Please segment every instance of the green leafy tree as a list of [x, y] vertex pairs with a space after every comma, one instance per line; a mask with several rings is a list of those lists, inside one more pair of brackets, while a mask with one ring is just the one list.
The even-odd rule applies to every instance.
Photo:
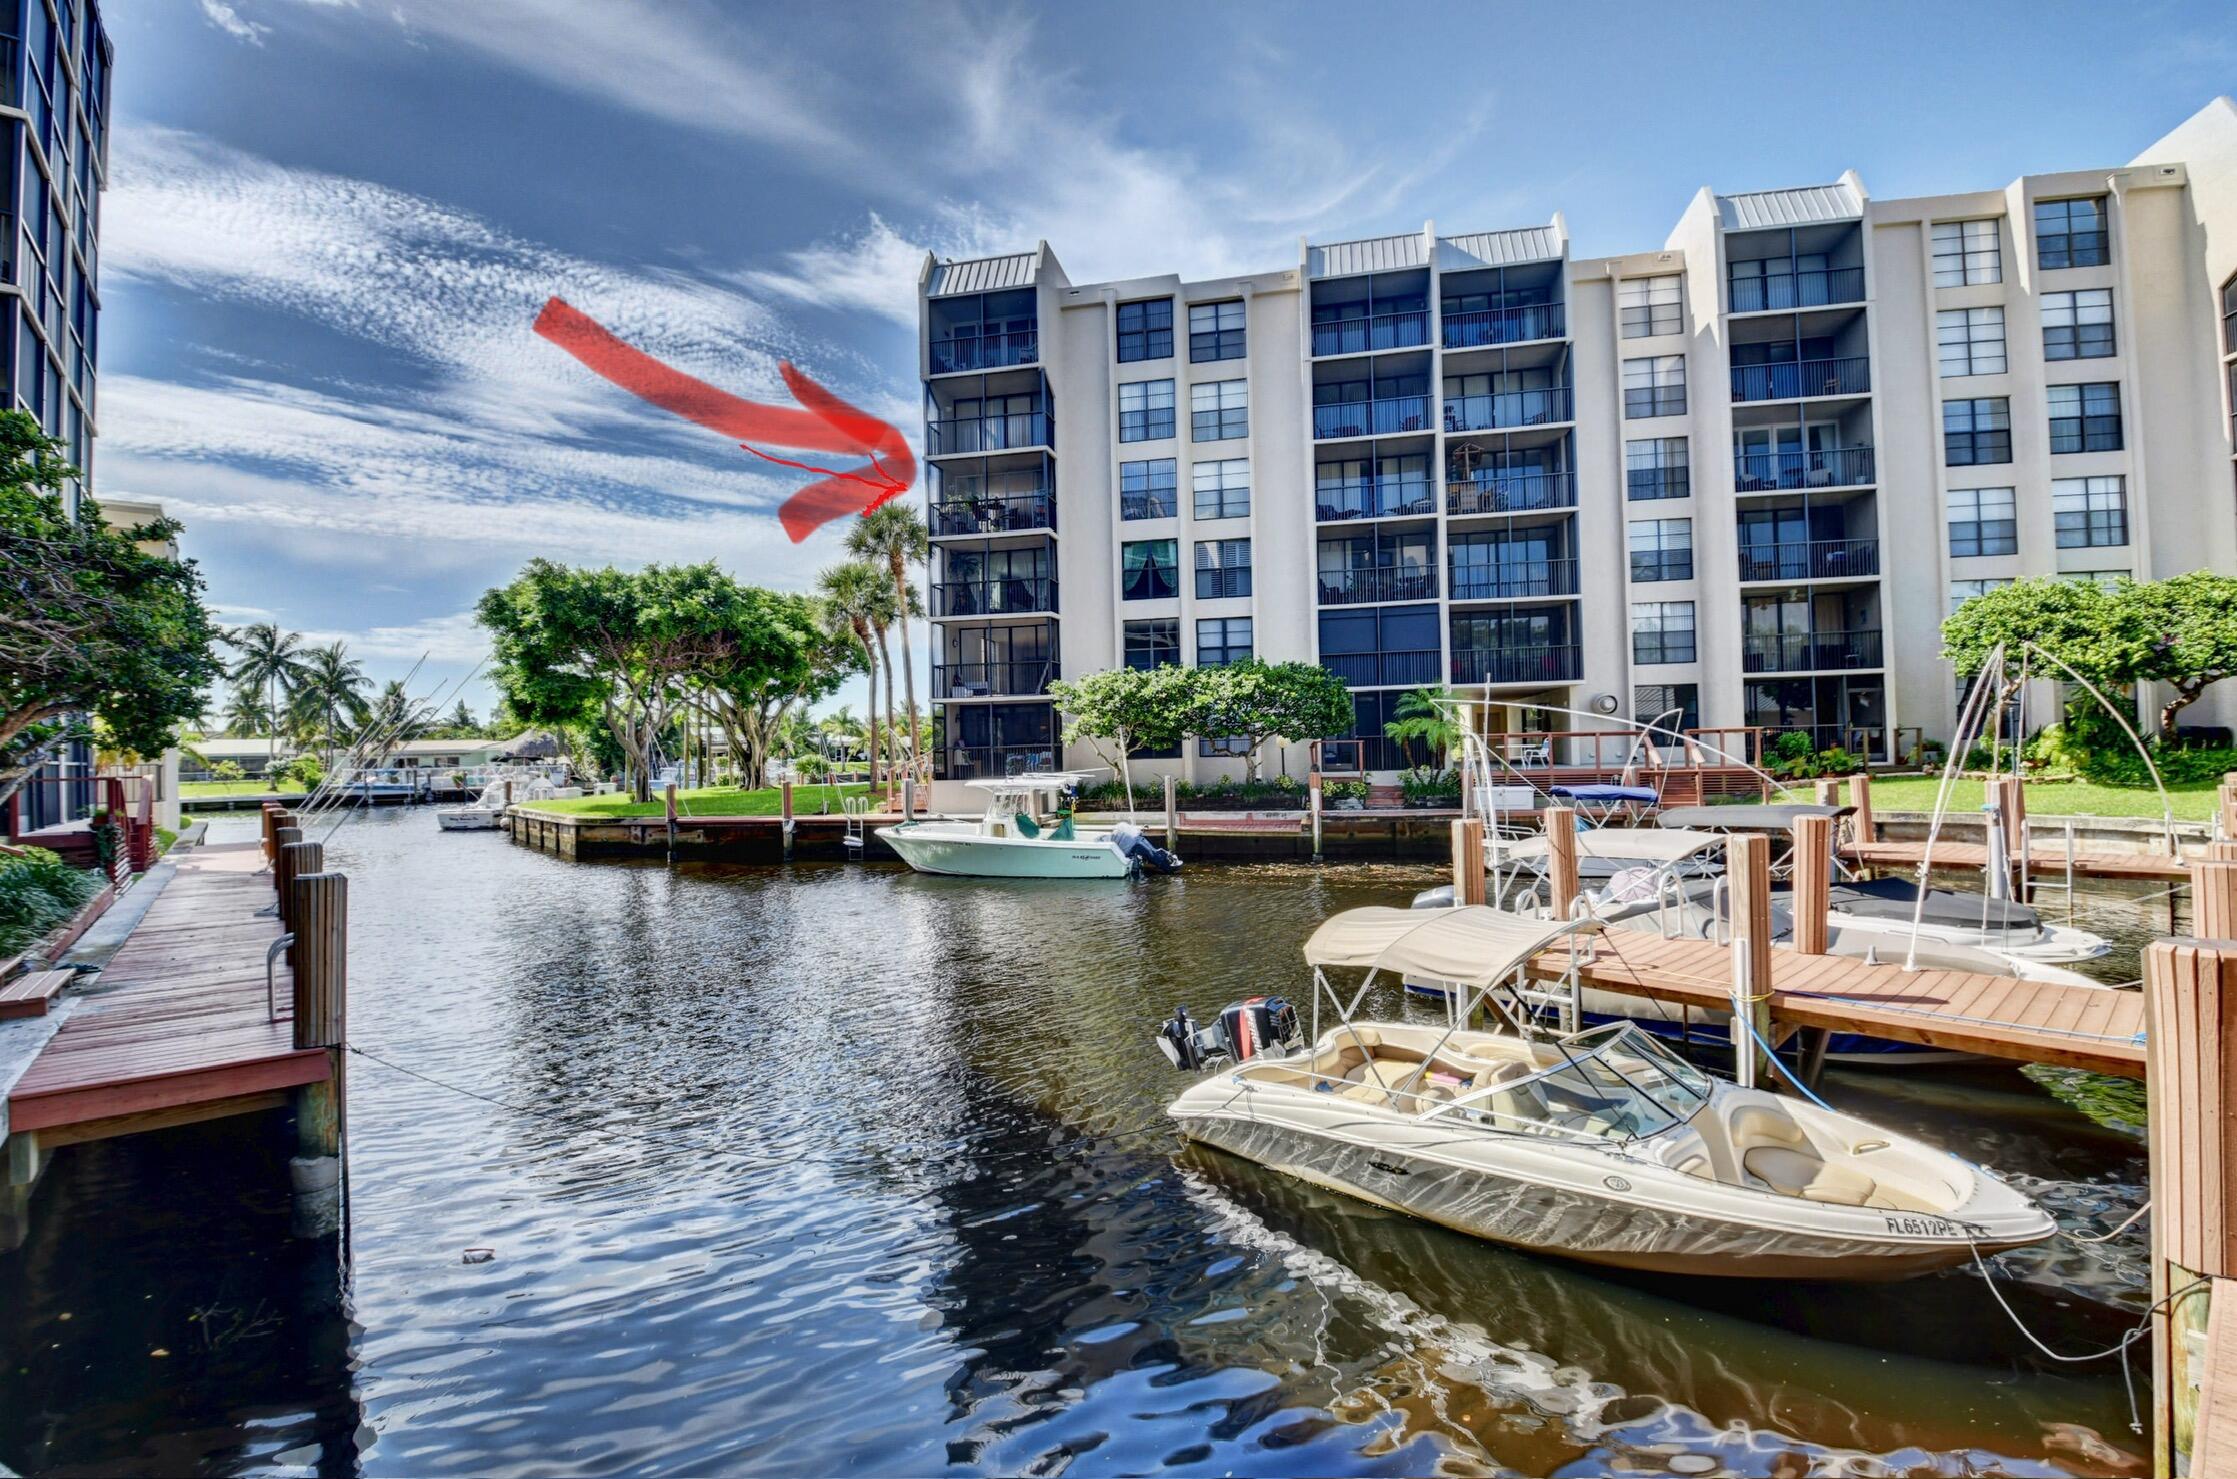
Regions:
[[1120, 773], [1130, 812], [1135, 806], [1129, 759], [1134, 751], [1178, 745], [1201, 706], [1201, 689], [1212, 671], [1168, 665], [1148, 669], [1116, 668], [1053, 683], [1049, 692], [1066, 721], [1064, 736], [1067, 743], [1087, 742], [1101, 758]]
[[268, 770], [277, 765], [277, 742], [284, 724], [284, 705], [290, 702], [304, 674], [306, 657], [298, 634], [281, 630], [272, 622], [257, 622], [223, 633], [223, 640], [239, 654], [226, 674], [238, 685], [262, 693], [264, 720], [262, 733], [270, 739]]
[[1248, 780], [1259, 780], [1262, 746], [1272, 738], [1293, 742], [1327, 738], [1347, 733], [1356, 720], [1350, 691], [1336, 676], [1316, 664], [1301, 662], [1267, 663], [1256, 658], [1204, 671], [1198, 690], [1198, 710], [1187, 728], [1198, 735], [1239, 737], [1247, 742]]
[[[909, 618], [923, 614], [922, 599], [910, 575], [910, 567], [929, 561], [929, 533], [914, 506], [894, 500], [859, 518], [849, 531], [846, 550], [857, 559], [884, 564], [892, 581], [894, 605], [901, 631], [902, 664], [908, 733], [913, 736], [919, 733], [919, 710], [913, 674], [913, 638]], [[912, 754], [922, 755], [922, 749], [912, 744]]]
[[2237, 577], [2204, 569], [2159, 580], [2121, 583], [2109, 594], [2116, 621], [2121, 668], [2128, 680], [2164, 683], [2174, 691], [2159, 713], [2160, 738], [2173, 741], [2181, 711], [2199, 699], [2205, 689], [2237, 672]]
[[843, 644], [828, 631], [822, 609], [813, 598], [739, 585], [723, 617], [736, 642], [700, 679], [706, 705], [729, 741], [731, 758], [748, 787], [767, 785], [767, 766], [786, 722], [807, 705], [831, 694], [860, 664], [852, 639]]
[[90, 497], [70, 516], [61, 489], [76, 472], [61, 459], [62, 448], [21, 411], [0, 412], [0, 590], [0, 768], [0, 800], [13, 793], [71, 730], [76, 714], [96, 715], [123, 748], [149, 755], [167, 748], [177, 724], [199, 711], [203, 691], [224, 672], [212, 649], [220, 633], [201, 601], [202, 582], [193, 562], [149, 550], [174, 538], [180, 526], [167, 520], [121, 530], [108, 528]]

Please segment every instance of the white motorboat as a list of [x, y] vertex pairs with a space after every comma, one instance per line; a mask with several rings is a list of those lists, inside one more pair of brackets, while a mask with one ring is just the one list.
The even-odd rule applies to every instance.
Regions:
[[469, 802], [436, 809], [437, 826], [444, 831], [492, 830], [498, 828], [506, 808], [515, 802], [576, 798], [586, 794], [581, 786], [556, 783], [568, 779], [565, 769], [554, 771], [531, 769], [491, 772], [482, 788]]
[[995, 878], [1079, 880], [1128, 877], [1147, 866], [1161, 872], [1179, 871], [1180, 861], [1154, 844], [1131, 822], [1108, 827], [1079, 827], [1059, 805], [1061, 798], [1093, 774], [1088, 772], [1040, 772], [1000, 779], [980, 779], [964, 783], [987, 796], [985, 812], [978, 818], [952, 817], [905, 821], [875, 834], [916, 871], [940, 875]]
[[[1213, 1067], [1169, 1107], [1183, 1134], [1309, 1182], [1503, 1244], [1602, 1264], [1699, 1275], [1857, 1280], [1905, 1278], [2051, 1237], [2054, 1220], [1989, 1173], [1925, 1144], [1843, 1113], [1710, 1078], [1627, 1021], [1544, 1041], [1530, 1033], [1532, 990], [1519, 984], [1519, 967], [1550, 948], [1588, 949], [1597, 921], [1524, 920], [1484, 906], [1436, 910], [1356, 909], [1327, 920], [1306, 945], [1316, 1021], [1323, 996], [1337, 1009], [1338, 1025], [1298, 1042], [1295, 1008], [1267, 997], [1236, 1005], [1204, 1029], [1179, 1013], [1159, 1042], [1179, 1067]], [[1352, 1014], [1382, 973], [1446, 982], [1455, 994], [1453, 1025], [1492, 1004], [1515, 1030], [1493, 1033], [1446, 1025], [1354, 1020]], [[1329, 982], [1328, 969], [1364, 969], [1366, 978], [1346, 1002]]]

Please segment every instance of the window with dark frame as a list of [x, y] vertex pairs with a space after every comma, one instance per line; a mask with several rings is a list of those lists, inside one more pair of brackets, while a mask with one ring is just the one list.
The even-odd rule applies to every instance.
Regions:
[[1940, 375], [1946, 378], [2005, 373], [2007, 369], [2004, 310], [1999, 306], [1941, 310], [1936, 316]]
[[2233, 275], [2221, 288], [2222, 318], [2222, 341], [2225, 354], [2237, 354], [2237, 275]]
[[1967, 600], [2013, 583], [2010, 577], [1951, 580], [1950, 585], [1950, 611], [1954, 614]]
[[1627, 440], [1626, 445], [1627, 496], [1632, 502], [1690, 496], [1689, 444], [1685, 436]]
[[2016, 491], [2008, 486], [1983, 488], [1951, 489], [1948, 496], [1949, 552], [1953, 559], [2016, 554]]
[[1253, 618], [1249, 617], [1199, 618], [1196, 623], [1196, 667], [1222, 667], [1250, 659], [1254, 654]]
[[1195, 548], [1195, 594], [1198, 599], [1213, 599], [1251, 595], [1251, 541], [1247, 538], [1197, 541]]
[[1628, 522], [1628, 539], [1631, 579], [1636, 583], [1692, 579], [1694, 571], [1691, 518], [1635, 519]]
[[[1643, 726], [1674, 709], [1683, 711], [1681, 716], [1664, 726], [1682, 731], [1700, 728], [1699, 684], [1647, 684], [1634, 686], [1632, 717]], [[1674, 737], [1658, 731], [1649, 738], [1658, 746], [1676, 744]]]
[[1236, 518], [1247, 517], [1250, 509], [1250, 461], [1246, 458], [1195, 462], [1192, 468], [1194, 515], [1199, 519]]
[[1640, 664], [1680, 663], [1696, 661], [1695, 603], [1691, 601], [1671, 602], [1636, 602], [1631, 605], [1633, 661]]
[[1124, 667], [1131, 669], [1146, 670], [1164, 666], [1178, 666], [1181, 661], [1178, 618], [1156, 618], [1124, 621], [1122, 629]]
[[1248, 759], [1251, 747], [1247, 736], [1228, 736], [1224, 737], [1200, 737], [1198, 741], [1198, 758], [1229, 758]]
[[2038, 266], [2046, 270], [2107, 265], [2110, 258], [2105, 196], [2099, 196], [2037, 202], [2033, 208]]
[[2111, 356], [2116, 352], [2111, 289], [2098, 289], [2048, 293], [2041, 298], [2044, 353], [2046, 360], [2066, 360]]
[[1631, 419], [1657, 416], [1685, 414], [1686, 407], [1685, 359], [1681, 354], [1626, 359], [1623, 363], [1624, 415]]
[[1120, 363], [1169, 358], [1173, 355], [1173, 303], [1169, 297], [1120, 303], [1117, 310], [1117, 358]]
[[2053, 480], [2052, 501], [2058, 548], [2119, 547], [2129, 544], [2124, 478], [2117, 475]]
[[1121, 546], [1122, 568], [1122, 600], [1172, 599], [1179, 595], [1177, 541], [1171, 539], [1125, 542]]
[[1621, 338], [1652, 337], [1682, 332], [1682, 277], [1677, 273], [1622, 281], [1619, 290]]
[[2074, 385], [2055, 385], [2048, 388], [2050, 451], [2055, 454], [2121, 450], [2124, 444], [2118, 382], [2094, 382]]
[[1199, 363], [1243, 358], [1246, 353], [1245, 317], [1246, 305], [1241, 299], [1222, 302], [1189, 305], [1189, 338], [1191, 363]]
[[1177, 516], [1177, 460], [1168, 458], [1125, 462], [1120, 463], [1121, 519], [1127, 521]]
[[2012, 460], [2008, 398], [1996, 397], [1945, 401], [1942, 406], [1946, 465], [1955, 466], [2007, 463]]
[[1175, 382], [1171, 379], [1121, 383], [1119, 387], [1119, 441], [1124, 442], [1169, 439], [1175, 435]]
[[1935, 286], [1942, 287], [1993, 284], [2001, 281], [1999, 222], [1994, 218], [1960, 221], [1938, 222], [1932, 226], [1932, 256]]
[[1191, 386], [1192, 441], [1201, 442], [1244, 438], [1248, 435], [1248, 382], [1241, 379], [1199, 383]]

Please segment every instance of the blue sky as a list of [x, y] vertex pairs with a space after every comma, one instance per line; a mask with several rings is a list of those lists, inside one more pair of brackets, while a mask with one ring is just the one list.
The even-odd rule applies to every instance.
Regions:
[[1048, 238], [1074, 278], [1265, 269], [1294, 259], [1296, 237], [1527, 225], [1566, 211], [1579, 256], [1658, 247], [1696, 188], [1744, 190], [1832, 179], [1849, 166], [1887, 197], [1999, 186], [2019, 173], [2120, 164], [2215, 95], [2237, 90], [2237, 12], [2225, 5], [1607, 6], [770, 6], [664, 0], [107, 0], [116, 56], [111, 186], [103, 213], [100, 491], [160, 498], [181, 517], [221, 614], [346, 640], [379, 677], [458, 678], [476, 665], [473, 599], [536, 553], [587, 564], [716, 558], [746, 580], [801, 589], [838, 556], [835, 530], [792, 547], [772, 513], [797, 481], [604, 385], [528, 330], [538, 305], [556, 292], [650, 351], [738, 393], [782, 403], [782, 359], [919, 435], [910, 320], [919, 254], [996, 252]]

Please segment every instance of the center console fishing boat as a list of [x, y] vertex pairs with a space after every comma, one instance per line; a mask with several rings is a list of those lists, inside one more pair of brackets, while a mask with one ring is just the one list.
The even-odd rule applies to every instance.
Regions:
[[1063, 802], [1095, 772], [1037, 772], [999, 779], [979, 779], [963, 783], [986, 796], [986, 808], [979, 818], [949, 817], [907, 821], [875, 834], [918, 872], [953, 876], [1025, 879], [1091, 879], [1128, 877], [1147, 867], [1162, 874], [1180, 871], [1180, 859], [1151, 843], [1138, 826], [1124, 822], [1108, 827], [1078, 827]]
[[[1692, 1275], [1857, 1280], [1905, 1278], [2051, 1237], [2053, 1219], [1991, 1174], [1922, 1143], [1829, 1109], [1713, 1079], [1626, 1021], [1550, 1038], [1539, 1035], [1533, 1008], [1546, 994], [1523, 976], [1524, 965], [1548, 951], [1569, 950], [1572, 1001], [1576, 964], [1603, 928], [1598, 921], [1525, 920], [1484, 906], [1427, 910], [1361, 908], [1328, 919], [1304, 949], [1313, 972], [1312, 1031], [1300, 1034], [1295, 1007], [1270, 996], [1234, 1005], [1205, 1027], [1179, 1012], [1158, 1040], [1176, 1066], [1202, 1075], [1169, 1108], [1183, 1134], [1303, 1180], [1503, 1244], [1602, 1264]], [[1442, 981], [1450, 994], [1447, 1024], [1360, 1020], [1354, 1015], [1381, 975]], [[1329, 970], [1366, 972], [1347, 1000], [1329, 981]], [[1506, 1021], [1506, 1032], [1462, 1027], [1486, 1006]], [[1324, 1034], [1317, 1027], [1324, 998], [1338, 1019]]]

